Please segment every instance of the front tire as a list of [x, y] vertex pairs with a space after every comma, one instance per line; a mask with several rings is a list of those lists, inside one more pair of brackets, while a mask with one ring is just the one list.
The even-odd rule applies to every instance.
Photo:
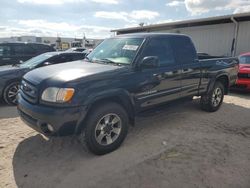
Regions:
[[93, 153], [98, 155], [102, 155], [113, 151], [117, 149], [121, 145], [125, 138], [127, 134], [128, 130], [128, 116], [126, 112], [123, 107], [116, 103], [111, 102], [109, 103], [105, 103], [98, 105], [91, 110], [88, 117], [87, 116], [86, 127], [82, 131], [81, 136], [85, 141], [87, 148]]
[[5, 87], [3, 94], [3, 98], [6, 103], [10, 105], [16, 105], [17, 103], [17, 96], [20, 84], [19, 82], [13, 82], [9, 84]]
[[212, 91], [205, 95], [201, 97], [201, 108], [206, 111], [210, 112], [214, 112], [218, 110], [223, 102], [224, 97], [224, 93], [225, 89], [222, 83], [217, 81], [218, 82], [215, 82], [214, 86], [212, 90]]

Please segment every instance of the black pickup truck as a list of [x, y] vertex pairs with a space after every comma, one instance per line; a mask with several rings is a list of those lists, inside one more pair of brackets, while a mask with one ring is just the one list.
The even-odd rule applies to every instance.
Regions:
[[127, 135], [129, 124], [133, 124], [137, 114], [146, 109], [160, 104], [182, 98], [191, 98], [195, 96], [201, 96], [201, 108], [210, 112], [218, 110], [223, 101], [224, 94], [228, 93], [229, 86], [236, 83], [238, 68], [238, 60], [234, 58], [226, 58], [199, 60], [194, 46], [189, 36], [170, 34], [155, 34], [134, 34], [117, 36], [104, 41], [85, 59], [86, 63], [79, 62], [54, 65], [34, 70], [26, 74], [23, 78], [18, 98], [18, 111], [24, 122], [37, 131], [47, 136], [76, 134], [82, 139], [90, 151], [100, 155], [113, 151], [119, 147]]

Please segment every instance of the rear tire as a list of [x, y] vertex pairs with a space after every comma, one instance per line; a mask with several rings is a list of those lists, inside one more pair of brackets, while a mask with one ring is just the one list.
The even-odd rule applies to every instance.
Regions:
[[113, 151], [117, 149], [122, 143], [127, 135], [129, 122], [127, 114], [123, 107], [116, 103], [110, 102], [109, 103], [105, 103], [95, 106], [89, 113], [86, 123], [86, 127], [82, 130], [80, 135], [85, 141], [84, 145], [86, 144], [87, 148], [93, 153], [97, 155], [102, 155]]
[[16, 105], [17, 103], [17, 96], [20, 84], [19, 82], [13, 82], [9, 84], [5, 87], [3, 94], [3, 98], [6, 103], [10, 105]]
[[213, 112], [217, 111], [220, 107], [222, 103], [223, 102], [225, 89], [222, 83], [217, 81], [218, 82], [215, 82], [213, 89], [207, 94], [202, 96], [201, 99], [200, 104], [201, 102], [201, 107], [204, 111]]

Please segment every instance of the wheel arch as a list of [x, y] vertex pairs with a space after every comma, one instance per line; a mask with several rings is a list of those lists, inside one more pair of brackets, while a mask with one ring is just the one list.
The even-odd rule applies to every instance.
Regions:
[[12, 83], [15, 82], [20, 82], [20, 79], [16, 78], [12, 78], [14, 79], [7, 80], [3, 83], [2, 88], [2, 90], [0, 94], [1, 98], [3, 96], [7, 86]]
[[219, 74], [212, 79], [211, 80], [208, 87], [207, 93], [211, 92], [213, 88], [215, 83], [218, 81], [220, 81], [223, 85], [225, 90], [225, 94], [227, 95], [229, 91], [229, 78], [228, 74], [224, 73], [220, 74]]
[[226, 96], [227, 95], [229, 91], [229, 79], [228, 75], [224, 74], [219, 76], [216, 78], [216, 81], [218, 81], [222, 83], [224, 87], [225, 91]]
[[120, 105], [124, 108], [128, 115], [130, 124], [134, 125], [135, 117], [135, 113], [134, 102], [130, 96], [128, 92], [124, 91], [118, 91], [120, 92], [115, 91], [117, 92], [111, 92], [109, 93], [105, 92], [105, 94], [99, 95], [97, 95], [90, 100], [86, 106], [87, 112], [85, 117], [76, 128], [76, 133], [79, 134], [81, 130], [85, 127], [85, 122], [93, 108], [94, 108], [98, 105], [105, 103], [112, 102], [116, 103]]
[[20, 84], [21, 80], [20, 78], [15, 78], [5, 81], [4, 85], [4, 89], [10, 84], [14, 82], [19, 82]]

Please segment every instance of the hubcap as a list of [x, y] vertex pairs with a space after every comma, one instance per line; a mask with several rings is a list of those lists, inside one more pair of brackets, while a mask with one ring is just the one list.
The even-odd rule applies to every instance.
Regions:
[[15, 104], [17, 101], [17, 96], [19, 88], [19, 85], [14, 85], [9, 88], [7, 96], [9, 101]]
[[109, 145], [113, 143], [119, 136], [121, 131], [122, 125], [122, 124], [121, 120], [119, 116], [115, 114], [107, 114], [100, 119], [96, 126], [95, 131], [95, 138], [97, 142], [101, 145]]
[[217, 107], [220, 103], [222, 99], [222, 90], [220, 88], [216, 88], [213, 93], [212, 98], [212, 105], [215, 107]]

